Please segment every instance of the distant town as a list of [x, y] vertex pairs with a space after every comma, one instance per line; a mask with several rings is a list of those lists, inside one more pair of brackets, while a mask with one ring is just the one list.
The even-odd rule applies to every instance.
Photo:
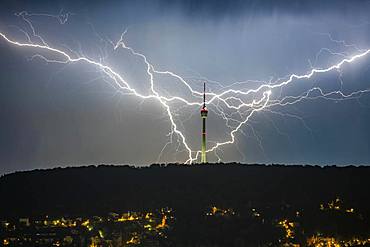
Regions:
[[[359, 187], [367, 191], [368, 180], [361, 179], [370, 174], [370, 169], [358, 167], [332, 168], [250, 165], [196, 165], [191, 167], [181, 165], [153, 166], [149, 168], [140, 168], [108, 166], [57, 169], [15, 173], [3, 176], [0, 180], [0, 196], [5, 199], [1, 207], [1, 242], [3, 246], [157, 246], [209, 247], [234, 246], [314, 246], [318, 247], [333, 246], [370, 246], [369, 194], [361, 194]], [[296, 180], [303, 174], [316, 177], [316, 180], [306, 179]], [[326, 188], [319, 189], [326, 177], [329, 181]], [[10, 196], [9, 186], [13, 186], [16, 195]], [[63, 187], [65, 192], [49, 195], [53, 191], [58, 191]], [[330, 180], [333, 173], [339, 181]], [[76, 178], [80, 178], [79, 187], [74, 182]], [[106, 181], [94, 185], [90, 181]], [[291, 176], [294, 186], [287, 179]], [[81, 193], [89, 188], [91, 192]], [[62, 204], [69, 197], [71, 201]], [[169, 206], [160, 207], [161, 203]], [[284, 189], [284, 193], [276, 192]], [[346, 193], [354, 189], [353, 193]], [[36, 205], [31, 208], [27, 205]]]
[[20, 218], [17, 220], [1, 220], [2, 245], [6, 246], [101, 246], [129, 246], [133, 245], [152, 246], [156, 246], [161, 242], [166, 241], [167, 233], [174, 218], [170, 209], [163, 208], [154, 212], [130, 212], [119, 214], [112, 212], [104, 216], [78, 217], [63, 216], [59, 218], [46, 216], [34, 218]]

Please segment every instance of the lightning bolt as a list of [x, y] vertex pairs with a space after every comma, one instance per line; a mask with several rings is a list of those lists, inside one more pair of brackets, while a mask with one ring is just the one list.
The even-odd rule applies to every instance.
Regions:
[[[115, 70], [101, 59], [97, 61], [67, 48], [65, 50], [51, 46], [45, 39], [38, 34], [30, 19], [33, 16], [38, 16], [54, 18], [61, 24], [65, 24], [72, 13], [54, 15], [29, 13], [24, 11], [17, 14], [28, 26], [31, 32], [19, 29], [26, 37], [27, 42], [13, 39], [7, 34], [0, 31], [0, 37], [10, 45], [18, 47], [32, 49], [36, 51], [31, 59], [39, 58], [49, 63], [71, 64], [86, 63], [96, 68], [111, 80], [107, 82], [123, 95], [131, 95], [143, 100], [154, 99], [163, 107], [170, 125], [170, 129], [167, 136], [168, 141], [162, 149], [158, 157], [158, 162], [166, 149], [176, 139], [187, 154], [187, 159], [185, 163], [189, 164], [198, 160], [200, 150], [191, 148], [181, 127], [181, 121], [176, 120], [175, 116], [180, 109], [187, 107], [198, 110], [202, 104], [202, 92], [195, 90], [189, 82], [181, 76], [173, 72], [157, 70], [145, 55], [136, 51], [125, 43], [126, 29], [120, 36], [119, 40], [115, 42], [108, 40], [114, 50], [123, 49], [141, 60], [145, 66], [145, 71], [148, 76], [150, 84], [149, 93], [141, 93], [125, 79], [123, 75]], [[237, 82], [224, 86], [223, 83], [202, 78], [200, 79], [209, 81], [217, 86], [217, 90], [206, 93], [208, 99], [206, 103], [212, 112], [225, 122], [228, 138], [223, 141], [210, 141], [211, 144], [207, 152], [213, 152], [220, 162], [221, 158], [217, 152], [221, 147], [235, 143], [237, 134], [240, 133], [244, 134], [243, 129], [258, 112], [267, 112], [285, 117], [289, 117], [299, 120], [310, 131], [309, 127], [304, 123], [304, 119], [294, 114], [283, 113], [270, 108], [277, 107], [283, 107], [296, 104], [305, 100], [314, 100], [320, 98], [327, 100], [345, 100], [359, 98], [362, 94], [370, 92], [370, 88], [352, 92], [348, 94], [344, 94], [341, 90], [326, 92], [319, 87], [313, 87], [297, 96], [291, 95], [279, 97], [283, 88], [290, 84], [306, 79], [311, 79], [316, 75], [339, 70], [346, 64], [351, 64], [370, 54], [370, 49], [360, 49], [354, 45], [335, 39], [328, 35], [331, 41], [356, 50], [355, 55], [333, 52], [327, 48], [322, 48], [316, 56], [315, 64], [323, 52], [328, 52], [332, 55], [339, 55], [342, 60], [329, 66], [320, 68], [312, 68], [304, 74], [292, 74], [274, 81], [251, 81]], [[184, 86], [190, 95], [189, 99], [163, 91], [156, 80], [156, 76], [167, 76]], [[239, 89], [252, 82], [260, 84], [259, 86], [251, 89]], [[176, 108], [170, 107], [173, 103], [182, 105]], [[38, 54], [37, 51], [43, 51], [46, 55]], [[263, 149], [260, 138], [258, 139], [261, 149]], [[258, 136], [253, 128], [252, 129], [253, 135]]]

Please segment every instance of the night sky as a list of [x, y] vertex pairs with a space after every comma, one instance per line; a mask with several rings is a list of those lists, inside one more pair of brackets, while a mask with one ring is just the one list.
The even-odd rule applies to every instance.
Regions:
[[[38, 15], [29, 16], [37, 35], [42, 36], [47, 44], [67, 52], [72, 55], [79, 54], [108, 65], [124, 76], [127, 81], [141, 93], [148, 93], [149, 80], [143, 60], [125, 50], [113, 51], [112, 42], [118, 41], [125, 29], [124, 43], [145, 56], [156, 69], [173, 72], [185, 78], [194, 89], [201, 90], [203, 81], [207, 79], [210, 91], [218, 92], [218, 82], [226, 86], [249, 80], [255, 81], [231, 87], [246, 90], [256, 88], [261, 84], [294, 74], [304, 74], [312, 68], [324, 68], [339, 62], [346, 56], [350, 56], [370, 48], [370, 1], [266, 1], [168, 0], [148, 1], [31, 1], [5, 0], [0, 3], [0, 31], [15, 40], [27, 42], [24, 31], [32, 35], [32, 29], [17, 13], [24, 11]], [[85, 63], [47, 63], [34, 54], [50, 55], [37, 49], [16, 47], [0, 39], [0, 174], [21, 170], [92, 164], [122, 164], [145, 165], [157, 162], [184, 162], [187, 158], [184, 148], [175, 137], [159, 156], [169, 139], [170, 124], [164, 108], [154, 100], [144, 100], [119, 92], [111, 86], [111, 81], [96, 68]], [[328, 100], [317, 96], [313, 91], [312, 98], [295, 104], [259, 112], [236, 134], [236, 142], [208, 155], [211, 162], [217, 162], [217, 155], [225, 162], [342, 165], [370, 163], [370, 92], [364, 92], [346, 100]], [[320, 87], [325, 93], [339, 90], [345, 94], [370, 88], [370, 54], [353, 63], [309, 79], [295, 80], [293, 84], [272, 92], [273, 97], [297, 96], [314, 87]], [[201, 121], [198, 107], [184, 107], [174, 104], [173, 108], [177, 123], [193, 150], [199, 150]], [[209, 105], [208, 136], [209, 144], [227, 139], [230, 132], [223, 121], [215, 115]], [[156, 81], [161, 94], [186, 96], [186, 89], [176, 80], [167, 76], [157, 76]], [[70, 13], [65, 24], [45, 14], [56, 15]], [[37, 37], [31, 36], [33, 43], [41, 42]]]

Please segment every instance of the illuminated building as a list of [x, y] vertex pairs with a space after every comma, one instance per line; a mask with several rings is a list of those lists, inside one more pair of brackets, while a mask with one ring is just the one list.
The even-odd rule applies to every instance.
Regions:
[[206, 102], [206, 96], [205, 94], [206, 86], [204, 82], [203, 102], [203, 105], [201, 110], [202, 126], [202, 138], [201, 157], [201, 163], [205, 163], [207, 162], [206, 151], [206, 120], [208, 113], [208, 109], [207, 111], [205, 100]]
[[19, 223], [25, 225], [26, 226], [30, 226], [30, 223], [29, 218], [20, 218], [19, 221]]

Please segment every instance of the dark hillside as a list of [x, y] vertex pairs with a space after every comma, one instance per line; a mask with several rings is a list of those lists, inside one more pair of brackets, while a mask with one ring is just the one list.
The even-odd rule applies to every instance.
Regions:
[[13, 173], [0, 178], [0, 217], [3, 227], [0, 233], [8, 243], [13, 242], [15, 246], [33, 243], [63, 243], [67, 246], [84, 246], [88, 243], [98, 246], [111, 246], [112, 240], [118, 246], [134, 243], [139, 246], [205, 246], [209, 247], [222, 246], [292, 246], [296, 244], [303, 246], [332, 246], [327, 244], [342, 244], [337, 246], [355, 246], [361, 241], [363, 247], [370, 243], [370, 167], [328, 167], [267, 165], [244, 165], [238, 164], [196, 165], [191, 166], [171, 164], [166, 166], [156, 165], [144, 168], [135, 168], [127, 166], [94, 166], [74, 168], [62, 168]]
[[310, 205], [316, 206], [325, 201], [338, 197], [367, 212], [370, 208], [370, 195], [368, 191], [370, 187], [370, 167], [330, 167], [262, 165], [218, 164], [220, 165], [169, 165], [165, 166], [153, 165], [149, 168], [135, 168], [127, 166], [94, 166], [75, 168], [59, 168], [47, 170], [38, 170], [27, 172], [19, 172], [3, 176], [0, 180], [0, 195], [3, 199], [0, 208], [1, 216], [40, 214], [77, 213], [94, 213], [102, 211], [156, 208], [167, 206], [183, 211], [196, 210], [215, 204], [240, 208], [251, 203], [257, 205], [279, 205], [283, 203], [294, 205], [298, 207]]

